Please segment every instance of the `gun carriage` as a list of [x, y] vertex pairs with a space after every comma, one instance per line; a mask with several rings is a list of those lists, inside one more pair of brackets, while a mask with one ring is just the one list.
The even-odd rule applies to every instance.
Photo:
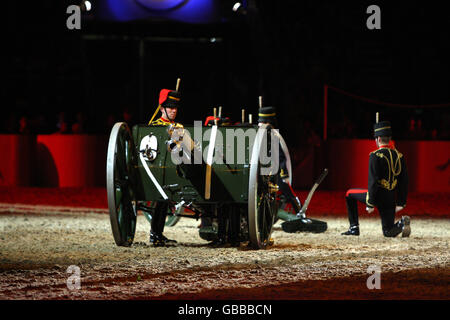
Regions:
[[[136, 125], [131, 130], [125, 122], [115, 123], [110, 135], [107, 158], [107, 185], [108, 205], [113, 236], [117, 246], [130, 246], [133, 242], [136, 228], [137, 212], [141, 209], [146, 215], [151, 217], [154, 206], [150, 205], [160, 201], [168, 201], [175, 217], [210, 218], [217, 222], [218, 235], [230, 243], [248, 242], [255, 249], [265, 248], [269, 243], [278, 208], [276, 179], [279, 172], [267, 170], [268, 165], [260, 161], [261, 155], [266, 154], [271, 142], [270, 133], [276, 131], [266, 124], [259, 128], [255, 125], [199, 127], [189, 126], [179, 129], [172, 126], [154, 126]], [[283, 138], [276, 132], [281, 147], [279, 151], [285, 154], [289, 173], [292, 169], [289, 152]], [[238, 141], [235, 135], [227, 134], [226, 129], [240, 130], [247, 137], [242, 141]], [[190, 137], [195, 137], [195, 130], [201, 130], [201, 137], [210, 138], [196, 141]], [[200, 161], [195, 159], [195, 152], [200, 152]], [[174, 154], [176, 159], [187, 159], [191, 161], [174, 161]], [[215, 139], [218, 133], [223, 139]], [[193, 213], [185, 214], [183, 209]], [[211, 152], [209, 145], [215, 146]], [[215, 161], [210, 161], [213, 154]], [[202, 157], [203, 151], [207, 157]]]

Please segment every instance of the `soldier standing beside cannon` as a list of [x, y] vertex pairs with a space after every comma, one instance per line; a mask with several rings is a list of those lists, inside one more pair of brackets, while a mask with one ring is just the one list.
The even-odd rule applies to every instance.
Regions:
[[[149, 126], [166, 126], [173, 125], [182, 129], [183, 125], [175, 122], [174, 121], [176, 117], [178, 108], [180, 104], [181, 96], [177, 90], [161, 89], [159, 97], [159, 105], [152, 118], [149, 122]], [[167, 215], [169, 208], [169, 202], [160, 202], [158, 201], [152, 215], [150, 234], [150, 243], [156, 246], [164, 246], [165, 244], [176, 243], [176, 241], [168, 238], [163, 235], [163, 232]], [[161, 111], [161, 116], [156, 120], [152, 121], [158, 111]]]
[[[277, 184], [282, 194], [286, 199], [292, 206], [296, 214], [299, 218], [300, 225], [295, 222], [291, 222], [291, 225], [287, 228], [284, 227], [283, 230], [287, 232], [306, 231], [308, 230], [303, 226], [307, 223], [311, 224], [312, 221], [310, 219], [306, 219], [306, 215], [301, 211], [302, 207], [302, 204], [298, 197], [295, 194], [289, 182], [289, 172], [287, 166], [287, 160], [285, 155], [283, 151], [279, 152], [279, 171], [277, 179]], [[277, 126], [276, 111], [274, 107], [269, 106], [265, 107], [260, 107], [258, 114], [258, 123], [261, 124], [267, 123], [275, 128]]]
[[[302, 232], [310, 232], [319, 233], [327, 231], [327, 223], [323, 221], [315, 219], [310, 219], [306, 217], [306, 211], [310, 200], [316, 189], [328, 172], [327, 168], [324, 171], [315, 183], [308, 196], [303, 206], [301, 202], [294, 192], [289, 182], [289, 172], [287, 166], [287, 160], [284, 152], [279, 152], [279, 170], [277, 180], [277, 184], [282, 194], [293, 207], [295, 214], [293, 217], [282, 223], [282, 230], [289, 233]], [[262, 107], [261, 101], [258, 116], [258, 121], [259, 125], [266, 123], [270, 124], [274, 129], [277, 125], [276, 116], [276, 109], [270, 106]], [[278, 217], [285, 220], [287, 216], [278, 214]]]
[[[297, 196], [295, 196], [289, 184], [289, 174], [286, 163], [286, 157], [284, 152], [279, 152], [279, 168], [280, 168], [278, 176], [277, 183], [282, 193], [291, 204], [293, 207], [296, 213], [300, 212], [302, 206], [300, 201]], [[269, 106], [265, 107], [260, 107], [258, 114], [258, 123], [261, 124], [267, 123], [275, 128], [277, 126], [276, 113], [276, 108]]]
[[358, 210], [356, 201], [360, 201], [366, 205], [366, 210], [371, 214], [376, 206], [380, 214], [383, 234], [386, 237], [395, 237], [402, 232], [402, 237], [408, 237], [410, 234], [410, 218], [407, 216], [402, 216], [401, 220], [395, 223], [395, 214], [401, 210], [406, 206], [408, 187], [408, 177], [406, 165], [404, 157], [399, 151], [395, 149], [391, 143], [392, 129], [389, 121], [378, 122], [378, 112], [377, 118], [374, 128], [374, 136], [378, 149], [370, 153], [369, 166], [368, 189], [349, 189], [346, 194], [346, 202], [350, 224], [350, 228], [341, 235], [350, 235], [359, 236]]

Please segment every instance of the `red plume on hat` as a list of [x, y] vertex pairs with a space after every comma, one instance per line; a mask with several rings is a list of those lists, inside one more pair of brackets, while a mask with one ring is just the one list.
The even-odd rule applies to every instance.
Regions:
[[179, 107], [179, 103], [181, 96], [179, 92], [177, 91], [172, 90], [168, 89], [162, 89], [160, 92], [159, 100], [159, 104], [164, 107], [172, 108], [176, 108]]
[[163, 89], [160, 91], [159, 100], [159, 104], [162, 105], [167, 99], [168, 93], [172, 90], [167, 89]]

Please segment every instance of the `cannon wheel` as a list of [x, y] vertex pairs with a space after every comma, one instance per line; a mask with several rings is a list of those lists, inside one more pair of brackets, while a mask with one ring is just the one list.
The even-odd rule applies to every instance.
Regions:
[[261, 165], [259, 161], [259, 156], [261, 152], [261, 147], [266, 133], [269, 126], [265, 124], [259, 129], [254, 142], [252, 151], [249, 178], [248, 211], [249, 233], [250, 244], [252, 247], [261, 249], [266, 247], [269, 243], [270, 238], [275, 217], [277, 213], [276, 197], [270, 190], [269, 184], [271, 175], [260, 175]]
[[118, 246], [129, 246], [133, 243], [136, 227], [136, 202], [133, 190], [134, 173], [134, 169], [137, 163], [134, 153], [134, 145], [128, 125], [122, 121], [114, 125], [111, 132], [108, 146], [106, 178], [108, 204], [112, 231], [115, 241]]

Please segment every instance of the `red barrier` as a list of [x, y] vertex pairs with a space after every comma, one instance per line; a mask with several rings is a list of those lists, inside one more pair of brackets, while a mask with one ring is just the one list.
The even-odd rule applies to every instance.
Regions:
[[368, 184], [368, 165], [369, 155], [376, 147], [374, 140], [330, 140], [325, 145], [325, 166], [330, 170], [324, 184], [329, 190], [346, 190], [350, 188], [358, 187], [365, 188]]
[[421, 192], [450, 192], [450, 141], [403, 141], [396, 144], [399, 151], [405, 155], [407, 162], [408, 170], [410, 178], [410, 190]]
[[0, 186], [29, 186], [33, 184], [34, 177], [33, 170], [36, 159], [36, 135], [0, 135], [0, 148], [1, 152], [0, 161]]
[[[108, 136], [78, 135], [54, 135], [0, 135], [0, 149], [4, 156], [0, 157], [0, 185], [5, 186], [79, 187], [105, 187], [106, 159]], [[322, 147], [310, 152], [301, 164], [293, 165], [294, 177], [294, 188], [308, 189], [324, 167], [329, 168], [329, 174], [320, 187], [324, 190], [344, 190], [355, 187], [367, 188], [368, 165], [369, 153], [376, 149], [374, 140], [328, 140]], [[410, 192], [450, 192], [450, 141], [397, 141], [396, 146], [405, 156], [407, 163], [410, 179]], [[291, 150], [291, 156], [294, 160], [295, 150]]]
[[39, 170], [41, 179], [38, 185], [51, 187], [55, 186], [64, 187], [77, 187], [84, 186], [89, 187], [104, 186], [106, 177], [106, 166], [107, 144], [108, 140], [106, 136], [78, 135], [38, 135], [37, 140], [40, 159], [39, 164]]
[[[410, 180], [409, 190], [419, 192], [450, 192], [450, 141], [397, 141], [396, 147], [405, 157], [408, 169]], [[356, 187], [367, 188], [368, 166], [369, 153], [376, 149], [374, 140], [329, 140], [325, 146], [326, 152], [325, 160], [325, 165], [330, 170], [324, 186], [331, 190], [345, 190], [349, 188]]]

